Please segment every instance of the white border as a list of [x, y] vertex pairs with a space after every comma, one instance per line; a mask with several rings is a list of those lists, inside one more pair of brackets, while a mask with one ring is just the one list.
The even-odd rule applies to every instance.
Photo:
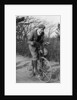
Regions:
[[[72, 95], [72, 5], [5, 5], [5, 95]], [[18, 15], [61, 15], [61, 51], [61, 83], [47, 83], [49, 84], [43, 83], [16, 83], [16, 26], [15, 28], [16, 24], [15, 16]]]

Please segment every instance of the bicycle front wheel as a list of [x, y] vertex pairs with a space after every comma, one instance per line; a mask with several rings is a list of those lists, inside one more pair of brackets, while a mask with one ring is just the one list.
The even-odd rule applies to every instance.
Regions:
[[41, 61], [40, 64], [40, 74], [39, 79], [42, 81], [47, 83], [50, 82], [51, 78], [51, 66], [49, 62], [46, 58], [42, 57], [41, 58], [42, 63]]

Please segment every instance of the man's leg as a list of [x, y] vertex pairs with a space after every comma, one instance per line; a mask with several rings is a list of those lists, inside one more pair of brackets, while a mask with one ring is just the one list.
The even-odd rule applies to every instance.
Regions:
[[35, 72], [37, 71], [37, 57], [36, 48], [31, 46], [30, 44], [29, 47], [33, 60], [32, 61], [32, 71], [31, 75], [34, 76], [35, 76]]
[[32, 69], [29, 71], [32, 71], [30, 75], [31, 77], [35, 76], [35, 70], [34, 65], [34, 61], [32, 59]]
[[33, 64], [34, 72], [36, 75], [38, 71], [37, 66], [37, 60], [33, 60]]

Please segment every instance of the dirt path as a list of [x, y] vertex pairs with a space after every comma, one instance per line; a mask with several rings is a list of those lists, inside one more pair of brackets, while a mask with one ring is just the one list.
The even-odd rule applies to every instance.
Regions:
[[[31, 68], [31, 62], [32, 58], [25, 57], [18, 55], [16, 57], [16, 83], [44, 83], [41, 81], [36, 77], [30, 77], [30, 73], [32, 73], [28, 70]], [[53, 68], [55, 65], [55, 68], [59, 68], [60, 70], [60, 65], [59, 67], [58, 63], [52, 62], [51, 64]], [[54, 82], [53, 80], [50, 82]], [[58, 81], [57, 81], [56, 82], [60, 82]]]

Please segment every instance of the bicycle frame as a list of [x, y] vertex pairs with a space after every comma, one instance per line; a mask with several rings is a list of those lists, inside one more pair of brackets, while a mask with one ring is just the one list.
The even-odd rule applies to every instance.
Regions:
[[[38, 50], [38, 59], [41, 63], [41, 67], [43, 68], [43, 59], [40, 58], [45, 58], [44, 51], [44, 45], [43, 45], [39, 47]], [[41, 53], [41, 51], [42, 51], [42, 52]]]

